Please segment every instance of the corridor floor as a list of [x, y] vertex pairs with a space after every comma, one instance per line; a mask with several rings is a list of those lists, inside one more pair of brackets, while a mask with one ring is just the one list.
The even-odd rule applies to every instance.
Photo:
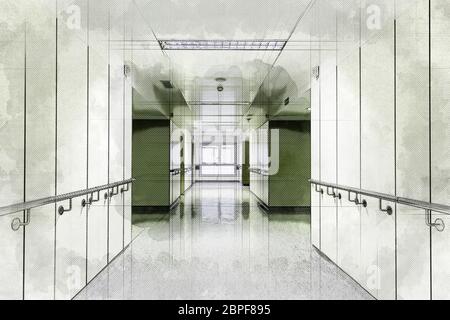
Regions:
[[325, 258], [319, 255], [310, 243], [310, 219], [308, 214], [297, 212], [267, 214], [258, 206], [255, 198], [248, 189], [233, 183], [196, 183], [184, 196], [181, 204], [170, 214], [154, 214], [133, 216], [133, 240], [131, 245], [90, 283], [75, 299], [245, 299], [373, 299], [358, 284]]

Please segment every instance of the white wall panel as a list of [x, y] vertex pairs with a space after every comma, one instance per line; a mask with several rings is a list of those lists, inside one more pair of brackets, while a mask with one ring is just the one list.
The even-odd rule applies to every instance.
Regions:
[[110, 128], [109, 132], [110, 140], [109, 179], [110, 183], [121, 181], [123, 180], [123, 168], [124, 124], [123, 118], [124, 106], [124, 101], [123, 97], [124, 89], [123, 66], [123, 57], [120, 52], [112, 53], [111, 67], [110, 88], [111, 95], [110, 100]]
[[[321, 122], [320, 131], [320, 160], [321, 166], [320, 170], [321, 180], [330, 183], [336, 183], [337, 173], [337, 149], [336, 138], [337, 128], [336, 117], [337, 113], [336, 104], [336, 68], [337, 64], [336, 57], [336, 11], [334, 6], [328, 1], [319, 2], [318, 13], [320, 36], [320, 115]], [[335, 198], [326, 195], [322, 198], [321, 207], [321, 249], [332, 261], [337, 262], [337, 210]]]
[[450, 58], [449, 54], [450, 44], [450, 15], [449, 17], [450, 3], [446, 0], [432, 0], [432, 21], [431, 58], [432, 76], [431, 80], [432, 92], [431, 116], [432, 126], [432, 143], [431, 147], [432, 159], [431, 167], [432, 195], [432, 202], [450, 205], [450, 128], [449, 124], [450, 120]]
[[[118, 195], [111, 197], [109, 203], [109, 233], [108, 240], [109, 238], [108, 247], [108, 256], [110, 262], [122, 251], [123, 247], [124, 234], [123, 231], [124, 222], [123, 209], [123, 200], [124, 195], [120, 191], [120, 186]], [[115, 192], [117, 192], [117, 188], [115, 188]]]
[[[361, 223], [361, 280], [360, 284], [370, 293], [374, 296], [377, 297], [379, 285], [379, 268], [377, 260], [377, 230], [376, 226], [377, 220], [377, 212], [372, 208], [366, 207], [368, 208], [361, 208], [361, 217], [360, 215]], [[369, 204], [374, 206], [378, 205], [372, 200]], [[369, 200], [366, 197], [366, 201], [369, 203]]]
[[[337, 236], [338, 250], [337, 264], [355, 280], [360, 282], [361, 276], [361, 208], [353, 203], [349, 202], [346, 193], [342, 192], [343, 199], [339, 201], [338, 210], [337, 228], [338, 232]], [[356, 195], [352, 195], [353, 198]]]
[[432, 298], [435, 300], [450, 300], [450, 276], [449, 272], [450, 260], [449, 250], [450, 236], [450, 219], [448, 215], [434, 213], [432, 217], [432, 222], [434, 222], [438, 219], [441, 219], [444, 223], [446, 227], [444, 231], [440, 232], [434, 228], [432, 230], [432, 245], [433, 243], [432, 252]]
[[[5, 206], [23, 201], [24, 197], [24, 86], [25, 79], [24, 68], [25, 53], [24, 30], [20, 15], [17, 16], [18, 20], [12, 20], [8, 18], [8, 14], [17, 14], [17, 10], [24, 3], [12, 1], [6, 1], [7, 6], [0, 16], [0, 22], [4, 27], [0, 29], [0, 40], [2, 44], [0, 48], [0, 159], [0, 206]], [[7, 216], [0, 217], [0, 232], [2, 236], [0, 242], [0, 288], [0, 299], [22, 299], [23, 244], [23, 228], [16, 232], [11, 229], [11, 221], [16, 218], [23, 218], [23, 212]]]
[[25, 256], [24, 260], [25, 266], [25, 272], [24, 279], [25, 287], [24, 298], [28, 300], [41, 299], [54, 299], [54, 265], [55, 261], [54, 257], [55, 243], [55, 205], [51, 204], [43, 207], [36, 208], [31, 211], [31, 224], [25, 228], [26, 235], [25, 238]]
[[[88, 262], [87, 267], [87, 281], [91, 280], [107, 265], [108, 241], [108, 234], [107, 230], [108, 222], [108, 201], [104, 199], [103, 193], [100, 193], [99, 197], [99, 201], [89, 205], [87, 215], [87, 239], [88, 243], [87, 252], [87, 258]], [[97, 192], [93, 196], [97, 200]], [[90, 194], [88, 197], [92, 197]]]
[[326, 195], [326, 189], [325, 194], [321, 199], [321, 208], [320, 221], [321, 225], [320, 229], [321, 241], [321, 249], [324, 254], [330, 259], [337, 264], [337, 258], [338, 250], [337, 246], [338, 242], [337, 225], [338, 224], [337, 217], [337, 212], [336, 201], [333, 197]]
[[[312, 179], [319, 180], [321, 179], [320, 170], [321, 172], [320, 161], [320, 128], [321, 124], [320, 117], [320, 81], [313, 73], [313, 69], [320, 66], [320, 54], [316, 47], [315, 43], [313, 42], [316, 38], [318, 25], [316, 8], [315, 4], [311, 9], [309, 14], [311, 17], [310, 27], [311, 33], [310, 37], [311, 41], [310, 47], [311, 51], [310, 59], [311, 95], [311, 175]], [[320, 233], [321, 195], [313, 190], [312, 189], [311, 200], [311, 234], [312, 244], [317, 248], [321, 248], [320, 240], [321, 236]]]
[[[128, 179], [132, 178], [132, 136], [133, 130], [132, 126], [133, 120], [133, 109], [132, 100], [133, 90], [132, 86], [133, 74], [129, 73], [125, 78], [124, 97], [124, 175], [124, 179]], [[130, 244], [132, 240], [132, 185], [130, 185], [128, 192], [124, 193], [124, 247]], [[124, 12], [125, 16], [125, 40], [129, 41], [134, 39], [135, 27], [135, 16], [139, 14], [134, 9]], [[134, 54], [133, 50], [124, 50], [124, 63], [132, 70], [131, 66], [133, 62]], [[125, 9], [131, 4], [131, 0], [126, 0], [124, 4]]]
[[[338, 63], [337, 78], [337, 179], [337, 184], [359, 188], [360, 184], [360, 76], [360, 21], [359, 0], [340, 1], [337, 14], [337, 59]], [[359, 206], [349, 201], [347, 192], [342, 192], [342, 198], [338, 203], [337, 233], [338, 253], [337, 263], [340, 267], [356, 280], [360, 282], [361, 276], [361, 214]], [[350, 199], [355, 199], [356, 195], [352, 194]]]
[[[108, 184], [108, 85], [108, 61], [109, 49], [108, 45], [109, 31], [109, 7], [102, 1], [91, 1], [89, 3], [89, 86], [88, 115], [89, 119], [88, 130], [88, 188]], [[87, 281], [91, 280], [107, 265], [108, 217], [108, 202], [104, 200], [104, 195], [96, 193], [88, 196], [98, 201], [89, 206], [87, 212], [87, 239], [88, 243], [87, 252]]]
[[[119, 54], [112, 57], [112, 86], [111, 131], [108, 133], [108, 69], [109, 5], [113, 6], [111, 20], [114, 26], [111, 35], [116, 41], [123, 33], [124, 2], [76, 0], [38, 0], [34, 1], [3, 1], [0, 16], [0, 94], [0, 197], [0, 206], [71, 192], [108, 183], [108, 179], [118, 181], [131, 176], [131, 83], [124, 92], [122, 48], [113, 48]], [[108, 206], [100, 193], [100, 201], [91, 206], [87, 220], [87, 207], [81, 207], [81, 200], [89, 197], [73, 198], [72, 210], [58, 216], [54, 210], [59, 206], [69, 207], [69, 200], [31, 210], [31, 224], [17, 232], [11, 231], [11, 220], [24, 216], [23, 212], [0, 218], [2, 241], [0, 248], [0, 298], [24, 299], [70, 299], [106, 265]], [[110, 216], [113, 254], [122, 249], [124, 241], [131, 242], [131, 191], [127, 195], [128, 207], [125, 232], [123, 218], [123, 199], [121, 194], [112, 200], [112, 212], [119, 214]], [[108, 163], [108, 139], [111, 143], [111, 163]], [[124, 136], [124, 127], [129, 132]], [[108, 166], [111, 174], [108, 178]], [[126, 115], [124, 106], [128, 107]]]
[[382, 300], [388, 300], [395, 299], [395, 284], [395, 211], [394, 204], [386, 202], [382, 203], [385, 207], [389, 205], [393, 208], [393, 214], [389, 216], [378, 209], [379, 206], [378, 199], [364, 197], [368, 204], [366, 208], [361, 208], [361, 284], [367, 290], [375, 297]]
[[[134, 50], [124, 50], [124, 62], [130, 69], [125, 78], [124, 101], [124, 163], [125, 179], [132, 178], [132, 170], [131, 166], [132, 162], [132, 129], [133, 115], [132, 94], [134, 74], [131, 72], [134, 70], [130, 67], [134, 62]], [[140, 14], [132, 10], [125, 15], [125, 41], [131, 41], [134, 39], [136, 31], [134, 30], [135, 22], [135, 15]], [[125, 2], [128, 3], [132, 2], [128, 0]]]
[[337, 81], [337, 130], [338, 140], [337, 145], [338, 155], [337, 160], [338, 164], [337, 179], [339, 184], [359, 188], [360, 183], [360, 93], [360, 15], [358, 10], [360, 0], [346, 0], [340, 2], [341, 6], [338, 8], [337, 23], [337, 62], [338, 66]]
[[336, 168], [337, 164], [336, 151], [337, 151], [336, 140], [337, 129], [336, 125], [336, 66], [335, 53], [323, 52], [321, 54], [321, 68], [320, 87], [321, 125], [320, 142], [321, 154], [320, 158], [321, 164], [321, 176], [322, 180], [331, 183], [336, 183]]
[[[397, 150], [396, 158], [397, 178], [397, 196], [426, 201], [430, 200], [429, 155], [429, 19], [428, 0], [396, 0], [396, 124]], [[430, 229], [425, 222], [425, 210], [398, 205], [397, 210], [397, 273], [398, 299], [430, 299]]]
[[320, 212], [321, 208], [320, 197], [321, 199], [320, 194], [316, 192], [313, 188], [311, 191], [311, 238], [312, 246], [313, 244], [316, 248], [320, 249], [320, 236], [321, 238], [320, 231]]
[[398, 205], [397, 210], [397, 281], [398, 291], [397, 298], [401, 300], [417, 299], [431, 299], [430, 290], [430, 261], [431, 257], [430, 244], [430, 229], [425, 222], [425, 214], [424, 210]]
[[[55, 278], [55, 299], [60, 299], [65, 300], [73, 298], [86, 284], [86, 209], [81, 206], [82, 200], [87, 198], [80, 197], [73, 199], [71, 211], [57, 216], [56, 227], [56, 245]], [[57, 203], [57, 207], [62, 206], [67, 209], [69, 208], [69, 201]]]
[[396, 93], [397, 157], [396, 161], [397, 167], [397, 196], [405, 197], [429, 202], [429, 187], [430, 183], [429, 170], [429, 118], [429, 35], [428, 0], [400, 1], [396, 0], [399, 7], [404, 1], [407, 8], [398, 13], [396, 25]]
[[[109, 160], [109, 183], [122, 181], [124, 177], [124, 122], [123, 118], [124, 114], [124, 90], [125, 86], [124, 71], [124, 61], [123, 42], [125, 38], [124, 29], [123, 8], [121, 3], [113, 0], [111, 13], [110, 48], [110, 120], [109, 137], [110, 141]], [[123, 194], [120, 193], [110, 199], [109, 212], [109, 262], [123, 249], [123, 229], [124, 225]]]
[[108, 57], [109, 53], [108, 42], [109, 25], [108, 16], [108, 8], [103, 5], [99, 2], [91, 0], [89, 8], [89, 98], [89, 160], [88, 167], [89, 187], [93, 187], [106, 184], [108, 183], [108, 85]]
[[[391, 194], [395, 193], [394, 122], [394, 27], [393, 12], [394, 2], [390, 0], [365, 1], [362, 9], [364, 13], [362, 17], [362, 39], [361, 98], [362, 150], [362, 189]], [[371, 12], [375, 12], [374, 18]]]
[[[58, 17], [57, 56], [57, 139], [57, 194], [63, 194], [86, 188], [87, 174], [87, 30], [86, 26], [87, 2], [83, 1], [58, 1]], [[75, 4], [80, 7], [81, 17], [81, 25], [68, 23], [66, 10]]]
[[[125, 89], [124, 94], [125, 101], [124, 110], [125, 114], [124, 119], [124, 179], [128, 179], [132, 178], [132, 89], [131, 84], [128, 79], [125, 82]], [[132, 238], [131, 230], [132, 228], [132, 186], [130, 183], [128, 192], [124, 193], [124, 246], [130, 245]]]
[[[375, 192], [395, 194], [395, 153], [394, 92], [394, 24], [393, 15], [394, 1], [364, 1], [362, 18], [361, 86], [361, 187]], [[379, 299], [395, 299], [395, 215], [386, 218], [378, 209], [378, 201], [374, 199], [367, 199], [368, 205], [361, 217], [362, 228], [361, 232], [363, 271], [366, 288]]]
[[359, 188], [361, 183], [360, 140], [360, 117], [359, 82], [359, 51], [358, 49], [349, 56], [347, 60], [341, 62], [338, 69], [338, 113], [337, 130], [338, 140], [337, 144], [338, 154], [337, 163], [338, 161], [337, 179], [339, 184]]
[[[450, 205], [450, 124], [450, 58], [449, 54], [450, 46], [450, 2], [446, 0], [432, 0], [432, 22], [432, 40], [431, 52], [432, 74], [431, 82], [432, 90], [432, 102], [431, 106], [432, 118], [432, 141], [431, 184], [432, 202]], [[433, 229], [432, 274], [433, 299], [450, 299], [450, 278], [449, 274], [450, 264], [450, 255], [447, 247], [450, 242], [450, 220], [447, 215], [434, 214], [432, 221], [441, 218], [447, 227], [443, 233]]]
[[[311, 39], [319, 35], [320, 63], [320, 86], [311, 85], [313, 161], [312, 176], [320, 180], [364, 189], [424, 201], [437, 203], [448, 204], [450, 159], [448, 155], [449, 141], [448, 73], [450, 66], [448, 55], [449, 31], [448, 0], [396, 0], [344, 0], [337, 2], [317, 1], [312, 10], [316, 15], [315, 20], [321, 31], [311, 32]], [[384, 206], [391, 205], [394, 214], [388, 215], [379, 209], [378, 199], [366, 197], [368, 204], [367, 209], [349, 202], [345, 192], [335, 215], [335, 199], [324, 194], [322, 201], [318, 201], [319, 195], [312, 190], [312, 242], [349, 274], [378, 299], [412, 299], [447, 298], [450, 286], [447, 270], [450, 262], [446, 247], [449, 242], [449, 233], [426, 226], [424, 210], [385, 202]], [[320, 104], [318, 140], [314, 138], [314, 104]], [[446, 215], [434, 213], [431, 222], [449, 222]], [[430, 66], [429, 35], [431, 31], [431, 80], [429, 76]], [[317, 64], [312, 50], [311, 60], [312, 68]], [[332, 69], [337, 60], [337, 81]], [[429, 6], [431, 2], [431, 30], [429, 30]], [[337, 59], [333, 50], [333, 45], [337, 45]], [[320, 166], [314, 167], [315, 159], [319, 159]], [[430, 79], [431, 85], [431, 119], [430, 112]], [[313, 208], [315, 203], [320, 207], [320, 211]], [[333, 15], [337, 7], [337, 22]], [[336, 27], [338, 42], [334, 41]], [[333, 98], [337, 99], [337, 106], [333, 105]], [[314, 152], [315, 147], [320, 147], [320, 152]], [[321, 227], [314, 226], [319, 222]]]
[[[22, 201], [24, 188], [23, 184], [24, 166], [24, 116], [25, 100], [24, 96], [25, 78], [25, 26], [24, 24], [25, 18], [20, 9], [24, 2], [5, 1], [4, 11], [0, 17], [2, 25], [0, 32], [0, 40], [3, 44], [0, 48], [0, 134], [0, 181], [0, 206], [5, 206]], [[14, 15], [17, 19], [9, 19], [7, 15]]]
[[23, 291], [22, 292], [23, 278], [23, 228], [16, 232], [11, 229], [11, 224], [12, 220], [18, 218], [22, 220], [24, 216], [22, 212], [10, 215], [0, 217], [0, 229], [2, 237], [0, 243], [0, 254], [1, 258], [0, 263], [0, 281], [2, 284], [0, 287], [0, 300], [18, 300], [22, 299]]
[[[394, 209], [392, 215], [388, 215], [385, 213], [377, 210], [377, 220], [376, 224], [377, 236], [377, 265], [379, 268], [379, 280], [378, 299], [383, 300], [392, 300], [396, 299], [396, 264], [395, 260], [396, 248], [396, 238], [395, 228], [396, 212], [395, 203], [383, 202], [383, 206], [390, 206]], [[373, 205], [370, 210], [375, 210], [377, 202], [376, 200], [373, 204], [369, 203], [369, 207]]]
[[[58, 1], [57, 66], [57, 171], [56, 175], [57, 187], [57, 195], [85, 189], [87, 185], [87, 56], [87, 1]], [[71, 211], [57, 217], [56, 226], [55, 299], [70, 299], [85, 285], [86, 279], [86, 209], [81, 207], [81, 198], [75, 198], [73, 202], [73, 207]], [[73, 5], [79, 7], [80, 19], [70, 20]], [[57, 207], [61, 205], [68, 207], [68, 201], [61, 203], [57, 203]]]
[[322, 180], [330, 183], [336, 183], [336, 165], [337, 161], [336, 156], [336, 136], [337, 132], [336, 125], [336, 117], [337, 113], [336, 106], [336, 68], [337, 64], [336, 45], [336, 9], [327, 1], [321, 1], [319, 8], [320, 36], [320, 105], [321, 132], [320, 135], [321, 141], [320, 145], [321, 149], [321, 176]]

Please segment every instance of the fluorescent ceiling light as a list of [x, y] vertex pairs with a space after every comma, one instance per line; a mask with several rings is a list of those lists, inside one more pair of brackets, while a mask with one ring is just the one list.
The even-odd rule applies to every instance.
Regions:
[[285, 40], [158, 40], [162, 50], [235, 50], [258, 51], [282, 51], [288, 41]]

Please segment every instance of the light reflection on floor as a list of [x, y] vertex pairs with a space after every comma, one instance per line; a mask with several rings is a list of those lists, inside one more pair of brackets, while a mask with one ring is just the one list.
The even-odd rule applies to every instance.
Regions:
[[84, 289], [76, 298], [81, 299], [278, 299], [372, 299], [363, 289], [333, 264], [320, 256], [310, 244], [310, 216], [304, 213], [266, 213], [258, 207], [255, 197], [245, 188], [233, 183], [202, 183], [194, 185], [186, 194], [181, 204], [170, 214], [157, 214], [134, 216], [134, 240], [131, 246]]

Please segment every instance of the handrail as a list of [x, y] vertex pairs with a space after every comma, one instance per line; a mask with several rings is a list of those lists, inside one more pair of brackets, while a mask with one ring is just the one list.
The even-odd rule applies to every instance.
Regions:
[[[320, 181], [312, 179], [309, 180], [309, 182], [317, 187], [320, 186], [341, 190], [358, 195], [361, 195], [379, 199], [381, 204], [382, 201], [386, 201], [393, 202], [404, 205], [421, 209], [450, 215], [450, 206], [415, 200], [406, 198], [398, 197], [387, 194], [375, 192], [357, 188], [334, 184]], [[318, 192], [317, 188], [315, 190]]]
[[91, 188], [60, 195], [43, 198], [39, 199], [16, 204], [11, 205], [3, 207], [0, 207], [0, 217], [5, 216], [19, 212], [24, 211], [28, 211], [32, 209], [50, 204], [67, 200], [71, 200], [78, 197], [91, 194], [97, 193], [103, 190], [106, 190], [124, 185], [127, 185], [134, 182], [136, 179], [129, 179], [121, 181]]

